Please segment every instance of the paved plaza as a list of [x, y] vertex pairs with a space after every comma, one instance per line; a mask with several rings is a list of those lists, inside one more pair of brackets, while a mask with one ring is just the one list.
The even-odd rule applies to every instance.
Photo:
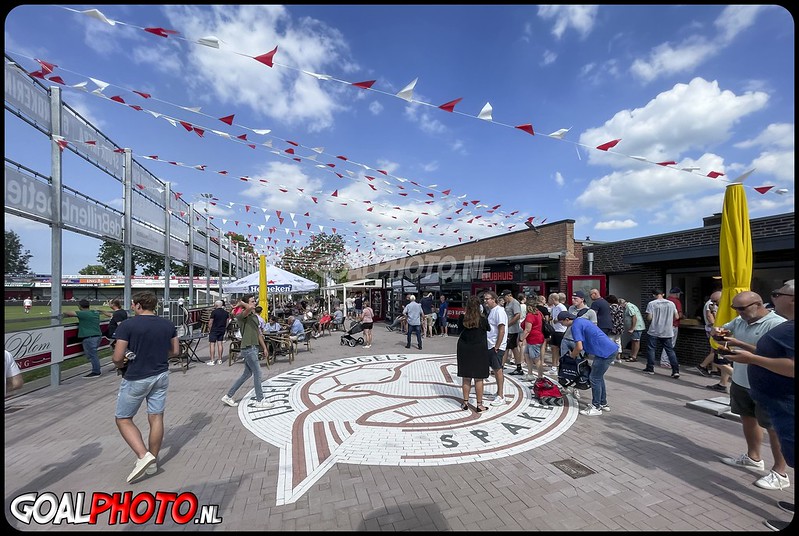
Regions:
[[[293, 364], [282, 357], [268, 369], [263, 365], [265, 395], [276, 405], [268, 411], [251, 407], [252, 380], [234, 396], [243, 403], [232, 409], [219, 401], [241, 372], [243, 364], [213, 366], [192, 362], [187, 372], [172, 366], [165, 418], [166, 431], [156, 473], [129, 484], [124, 480], [136, 461], [113, 423], [119, 378], [106, 363], [101, 377], [89, 380], [70, 370], [60, 387], [37, 389], [5, 401], [5, 507], [7, 523], [21, 530], [179, 530], [360, 531], [364, 530], [543, 531], [768, 531], [762, 519], [791, 519], [776, 504], [778, 500], [794, 501], [793, 487], [774, 492], [753, 486], [762, 473], [723, 465], [719, 457], [743, 454], [745, 447], [740, 422], [688, 406], [718, 396], [704, 387], [714, 381], [685, 370], [677, 381], [659, 367], [655, 376], [641, 374], [643, 364], [617, 363], [606, 373], [610, 411], [594, 418], [578, 414], [578, 403], [590, 400], [590, 391], [583, 391], [580, 401], [569, 395], [563, 407], [543, 407], [531, 396], [529, 384], [506, 374], [505, 404], [480, 414], [460, 409], [460, 380], [455, 374], [456, 337], [423, 339], [423, 350], [405, 348], [405, 335], [389, 332], [378, 322], [372, 348], [341, 346], [339, 332], [311, 341], [311, 352], [301, 345]], [[96, 525], [23, 522], [11, 514], [13, 502], [19, 510], [20, 495], [55, 497], [59, 505], [85, 491], [84, 513], [91, 497], [128, 491], [136, 498], [160, 492], [196, 497], [197, 514], [180, 523], [168, 514], [160, 525], [153, 516], [142, 523], [109, 523], [109, 513], [98, 516]], [[767, 470], [772, 462], [767, 435], [762, 450]], [[147, 433], [144, 408], [134, 421]], [[208, 359], [208, 342], [203, 339], [197, 355]], [[485, 387], [488, 394], [497, 391], [492, 376]]]

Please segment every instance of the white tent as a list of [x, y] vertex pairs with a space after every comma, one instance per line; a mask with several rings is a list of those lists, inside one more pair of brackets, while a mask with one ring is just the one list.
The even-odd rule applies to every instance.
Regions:
[[[348, 281], [323, 287], [322, 290], [329, 294], [337, 294], [338, 290], [343, 290], [343, 297], [342, 301], [346, 302], [348, 290], [351, 293], [355, 291], [360, 291], [372, 289], [379, 289], [383, 288], [383, 281], [380, 279], [362, 279], [360, 280]], [[330, 302], [328, 299], [328, 312], [330, 312]]]
[[[267, 266], [266, 270], [267, 280], [267, 290], [268, 294], [288, 294], [302, 292], [309, 292], [319, 288], [318, 284], [300, 276], [274, 266]], [[260, 271], [257, 271], [236, 281], [223, 285], [223, 292], [228, 293], [258, 293], [260, 284]]]

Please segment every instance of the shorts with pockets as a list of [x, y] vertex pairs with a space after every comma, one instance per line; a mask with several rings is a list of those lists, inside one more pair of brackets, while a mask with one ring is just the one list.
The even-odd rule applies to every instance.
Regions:
[[133, 418], [137, 413], [143, 401], [147, 400], [147, 414], [164, 414], [166, 395], [169, 384], [169, 371], [165, 371], [159, 374], [138, 380], [121, 380], [115, 412], [115, 418]]

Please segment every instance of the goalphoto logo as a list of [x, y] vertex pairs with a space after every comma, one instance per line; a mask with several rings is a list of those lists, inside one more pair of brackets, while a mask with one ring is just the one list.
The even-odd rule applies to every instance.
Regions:
[[94, 492], [87, 502], [85, 492], [65, 493], [60, 497], [50, 492], [21, 494], [11, 502], [11, 513], [16, 519], [25, 524], [54, 525], [96, 525], [105, 521], [110, 525], [134, 523], [141, 524], [152, 522], [159, 526], [167, 521], [180, 525], [191, 523], [198, 524], [220, 524], [223, 520], [218, 514], [219, 505], [209, 505], [199, 506], [197, 497], [192, 493], [142, 492], [135, 495], [130, 491], [125, 492], [105, 493]]
[[[576, 421], [578, 407], [568, 396], [563, 407], [542, 405], [532, 395], [529, 382], [525, 384], [507, 376], [504, 387], [506, 404], [481, 413], [473, 411], [475, 401], [473, 392], [468, 411], [462, 410], [461, 379], [456, 376], [457, 366], [455, 356], [398, 354], [351, 357], [302, 367], [268, 379], [263, 385], [264, 397], [276, 405], [266, 411], [244, 403], [238, 406], [239, 415], [246, 427], [264, 441], [281, 449], [276, 505], [295, 503], [334, 463], [404, 466], [436, 466], [499, 459], [543, 445], [563, 434]], [[491, 377], [485, 381], [485, 393], [496, 393], [496, 381]]]

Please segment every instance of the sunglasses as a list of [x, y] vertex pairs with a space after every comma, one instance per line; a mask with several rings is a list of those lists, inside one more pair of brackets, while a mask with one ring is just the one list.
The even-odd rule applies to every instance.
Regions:
[[749, 304], [744, 306], [739, 306], [731, 305], [731, 308], [739, 312], [741, 312], [745, 310], [749, 307], [758, 303], [759, 302], [753, 302]]
[[774, 291], [770, 294], [772, 298], [776, 298], [780, 296], [795, 296], [792, 294], [782, 293], [778, 291]]

